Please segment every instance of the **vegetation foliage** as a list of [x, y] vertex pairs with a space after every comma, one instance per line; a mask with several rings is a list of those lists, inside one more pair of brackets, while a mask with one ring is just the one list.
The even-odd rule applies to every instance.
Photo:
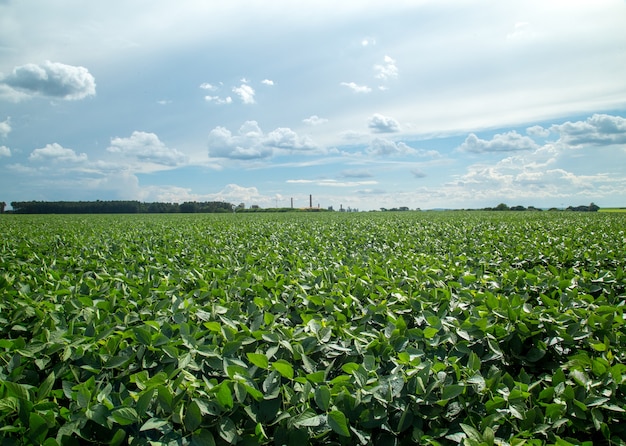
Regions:
[[3, 444], [263, 445], [444, 444], [626, 444], [626, 330], [624, 324], [626, 227], [623, 213], [375, 213], [45, 216], [7, 215], [0, 218], [0, 439]]

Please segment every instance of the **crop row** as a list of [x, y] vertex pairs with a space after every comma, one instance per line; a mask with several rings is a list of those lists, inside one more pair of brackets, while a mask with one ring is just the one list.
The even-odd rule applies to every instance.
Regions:
[[626, 434], [625, 221], [622, 215], [456, 213], [273, 215], [57, 216], [6, 216], [0, 220], [0, 436], [3, 444], [187, 444], [202, 445], [225, 444], [562, 444], [624, 444]]

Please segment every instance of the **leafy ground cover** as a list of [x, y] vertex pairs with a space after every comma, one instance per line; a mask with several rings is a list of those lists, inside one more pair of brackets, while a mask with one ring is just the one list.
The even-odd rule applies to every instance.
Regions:
[[0, 433], [2, 444], [277, 445], [540, 444], [623, 444], [626, 437], [626, 331], [624, 318], [626, 222], [623, 214], [456, 212], [452, 213], [52, 216], [3, 216], [0, 221]]

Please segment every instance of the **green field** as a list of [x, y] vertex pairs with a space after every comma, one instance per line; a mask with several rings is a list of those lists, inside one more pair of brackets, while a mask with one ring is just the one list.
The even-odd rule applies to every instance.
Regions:
[[626, 212], [626, 208], [602, 208], [598, 211], [601, 212], [608, 212], [612, 213], [613, 212], [618, 212], [624, 213]]
[[1, 215], [0, 225], [0, 444], [267, 445], [552, 444], [626, 444], [626, 341], [624, 310], [626, 295], [626, 214], [616, 213], [405, 212], [401, 213], [94, 215]]

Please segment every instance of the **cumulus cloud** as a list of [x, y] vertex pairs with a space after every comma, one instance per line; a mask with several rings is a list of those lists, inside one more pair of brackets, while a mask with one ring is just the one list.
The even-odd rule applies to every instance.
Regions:
[[218, 87], [212, 84], [208, 83], [202, 83], [199, 87], [199, 88], [210, 91], [215, 91], [219, 88]]
[[378, 64], [374, 66], [375, 73], [375, 78], [380, 79], [384, 81], [397, 78], [398, 76], [398, 69], [396, 65], [396, 61], [389, 56], [385, 56], [383, 64]]
[[47, 61], [40, 65], [34, 64], [28, 64], [16, 67], [10, 74], [0, 79], [0, 83], [5, 85], [18, 92], [24, 93], [28, 96], [40, 96], [70, 100], [78, 100], [96, 94], [96, 86], [94, 77], [83, 67]]
[[269, 79], [265, 79], [260, 82], [265, 85], [272, 86], [274, 85], [274, 81]]
[[72, 149], [63, 147], [57, 143], [51, 143], [42, 148], [36, 149], [29, 155], [29, 160], [34, 162], [79, 163], [87, 161], [87, 154], [83, 153], [78, 154]]
[[320, 118], [320, 117], [316, 115], [313, 115], [308, 118], [303, 119], [302, 122], [308, 125], [315, 126], [328, 122], [328, 119], [324, 118]]
[[365, 85], [359, 85], [353, 82], [341, 82], [340, 86], [341, 85], [347, 87], [356, 93], [369, 93], [373, 90], [371, 88]]
[[539, 147], [534, 140], [527, 136], [523, 136], [515, 131], [511, 131], [503, 134], [495, 134], [491, 140], [486, 140], [478, 138], [475, 134], [471, 133], [459, 147], [459, 150], [463, 151], [476, 153], [497, 152], [504, 152], [526, 150], [534, 150]]
[[598, 145], [626, 144], [626, 118], [603, 114], [595, 114], [584, 121], [568, 122], [558, 125], [553, 125], [549, 128], [552, 132], [560, 134], [561, 142], [576, 146], [585, 144]]
[[241, 101], [245, 104], [255, 104], [255, 90], [251, 86], [244, 82], [238, 87], [233, 87], [232, 91], [240, 97]]
[[267, 134], [264, 140], [264, 144], [271, 147], [290, 150], [298, 150], [296, 151], [316, 149], [316, 147], [310, 138], [306, 137], [299, 137], [295, 132], [288, 128], [278, 128]]
[[263, 200], [264, 198], [259, 192], [256, 187], [247, 187], [234, 184], [228, 184], [219, 192], [213, 196], [213, 200], [228, 202], [232, 202], [236, 203], [241, 202], [248, 203], [256, 201]]
[[526, 129], [526, 133], [531, 136], [544, 138], [549, 136], [550, 134], [550, 130], [538, 125], [536, 125]]
[[9, 157], [11, 156], [11, 152], [9, 148], [5, 146], [0, 146], [0, 157]]
[[398, 121], [391, 117], [387, 117], [377, 113], [370, 117], [368, 123], [368, 127], [375, 133], [388, 133], [399, 132], [400, 128]]
[[6, 121], [0, 122], [0, 136], [3, 137], [7, 137], [9, 133], [10, 133], [12, 129], [10, 125], [10, 118], [7, 117]]
[[440, 156], [439, 152], [432, 150], [415, 149], [402, 142], [397, 142], [383, 138], [374, 138], [370, 143], [369, 147], [366, 149], [366, 153], [370, 155], [381, 156], [391, 156], [408, 155], [412, 156], [436, 158]]
[[156, 134], [138, 131], [134, 131], [130, 137], [126, 138], [111, 138], [111, 145], [107, 148], [107, 152], [121, 154], [122, 156], [135, 158], [139, 161], [169, 166], [174, 166], [182, 164], [187, 161], [187, 156], [176, 149], [169, 148], [160, 140]]
[[316, 149], [316, 145], [307, 137], [301, 137], [289, 128], [278, 128], [266, 134], [261, 129], [256, 121], [247, 121], [240, 128], [237, 134], [233, 135], [229, 130], [223, 127], [217, 127], [210, 131], [208, 144], [210, 157], [238, 159], [243, 160], [269, 158], [278, 150], [283, 151], [306, 151]]

